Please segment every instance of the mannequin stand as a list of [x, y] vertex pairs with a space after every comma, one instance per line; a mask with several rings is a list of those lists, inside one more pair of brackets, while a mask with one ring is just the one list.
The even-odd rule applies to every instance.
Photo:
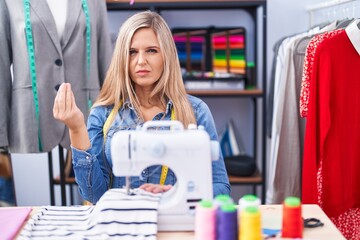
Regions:
[[[53, 160], [52, 151], [48, 152], [48, 158], [49, 174], [50, 196], [50, 203], [53, 207], [55, 204], [55, 195], [54, 191], [55, 185], [60, 185], [61, 193], [61, 205], [63, 206], [67, 206], [66, 189], [66, 185], [69, 185], [70, 191], [70, 204], [74, 206], [73, 185], [76, 185], [75, 179], [74, 177], [70, 177], [65, 175], [64, 149], [60, 145], [58, 146], [59, 162], [60, 174], [59, 178], [54, 178], [53, 173]], [[66, 159], [66, 164], [71, 164], [71, 154], [69, 154], [69, 149], [68, 152]]]

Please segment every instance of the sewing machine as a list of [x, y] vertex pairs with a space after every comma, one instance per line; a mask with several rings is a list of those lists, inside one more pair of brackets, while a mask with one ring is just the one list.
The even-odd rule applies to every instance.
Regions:
[[[130, 176], [139, 176], [143, 170], [152, 165], [166, 165], [176, 174], [177, 182], [169, 191], [163, 194], [160, 202], [158, 214], [158, 231], [183, 231], [194, 230], [194, 217], [196, 204], [202, 199], [213, 199], [212, 180], [212, 168], [211, 161], [219, 159], [219, 145], [217, 141], [210, 141], [209, 136], [202, 126], [198, 127], [190, 125], [186, 131], [180, 121], [149, 121], [144, 124], [142, 128], [130, 131], [120, 131], [114, 135], [111, 145], [111, 152], [113, 164], [113, 172], [115, 176], [125, 176], [127, 179], [127, 188], [129, 188], [128, 180]], [[159, 128], [167, 130], [153, 130]]]

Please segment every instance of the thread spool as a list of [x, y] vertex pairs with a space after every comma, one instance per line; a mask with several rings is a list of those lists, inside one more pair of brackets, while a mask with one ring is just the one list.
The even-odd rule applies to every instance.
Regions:
[[231, 203], [229, 203], [222, 205], [217, 211], [217, 236], [216, 236], [218, 240], [237, 240], [238, 234], [237, 213], [237, 209], [235, 204]]
[[283, 209], [282, 230], [282, 237], [287, 238], [302, 238], [303, 234], [303, 226], [302, 211], [300, 199], [296, 197], [287, 197], [284, 202], [283, 205]]
[[239, 200], [239, 205], [240, 211], [245, 208], [251, 206], [259, 207], [260, 205], [260, 200], [257, 196], [250, 194], [246, 194], [248, 195], [245, 195], [241, 198]]
[[217, 195], [214, 200], [214, 205], [218, 207], [220, 207], [225, 204], [231, 204], [233, 203], [233, 199], [228, 195], [224, 194], [219, 194], [221, 195]]
[[223, 194], [221, 194], [216, 196], [213, 202], [216, 209], [216, 239], [219, 240], [220, 240], [218, 230], [219, 232], [219, 217], [218, 217], [220, 213], [221, 209], [222, 206], [225, 205], [229, 204], [233, 204], [233, 200], [229, 195]]
[[246, 89], [255, 89], [256, 87], [256, 72], [255, 63], [253, 62], [247, 62], [246, 71]]
[[202, 240], [206, 239], [211, 240], [215, 240], [216, 238], [216, 208], [213, 206], [212, 201], [208, 200], [203, 200], [197, 204], [195, 212], [195, 239], [198, 240]]
[[239, 239], [244, 240], [261, 240], [262, 238], [261, 221], [261, 216], [259, 208], [255, 206], [249, 206], [241, 210], [240, 215], [240, 221], [241, 223], [239, 227], [240, 231], [239, 232]]

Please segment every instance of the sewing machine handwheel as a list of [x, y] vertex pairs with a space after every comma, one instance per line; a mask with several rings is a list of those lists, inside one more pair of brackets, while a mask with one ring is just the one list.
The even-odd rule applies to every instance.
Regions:
[[150, 143], [148, 150], [148, 153], [153, 157], [160, 158], [164, 155], [166, 151], [166, 147], [165, 144], [159, 141], [155, 141], [155, 142]]

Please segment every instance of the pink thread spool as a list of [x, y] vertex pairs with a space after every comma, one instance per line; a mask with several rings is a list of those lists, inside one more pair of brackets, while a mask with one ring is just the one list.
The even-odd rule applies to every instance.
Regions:
[[282, 237], [285, 238], [302, 238], [303, 234], [303, 226], [302, 211], [300, 199], [296, 197], [287, 197], [284, 202], [283, 205], [283, 209], [282, 230]]
[[216, 238], [216, 208], [213, 206], [212, 201], [207, 200], [203, 200], [196, 205], [195, 218], [195, 239], [198, 240], [215, 240]]

